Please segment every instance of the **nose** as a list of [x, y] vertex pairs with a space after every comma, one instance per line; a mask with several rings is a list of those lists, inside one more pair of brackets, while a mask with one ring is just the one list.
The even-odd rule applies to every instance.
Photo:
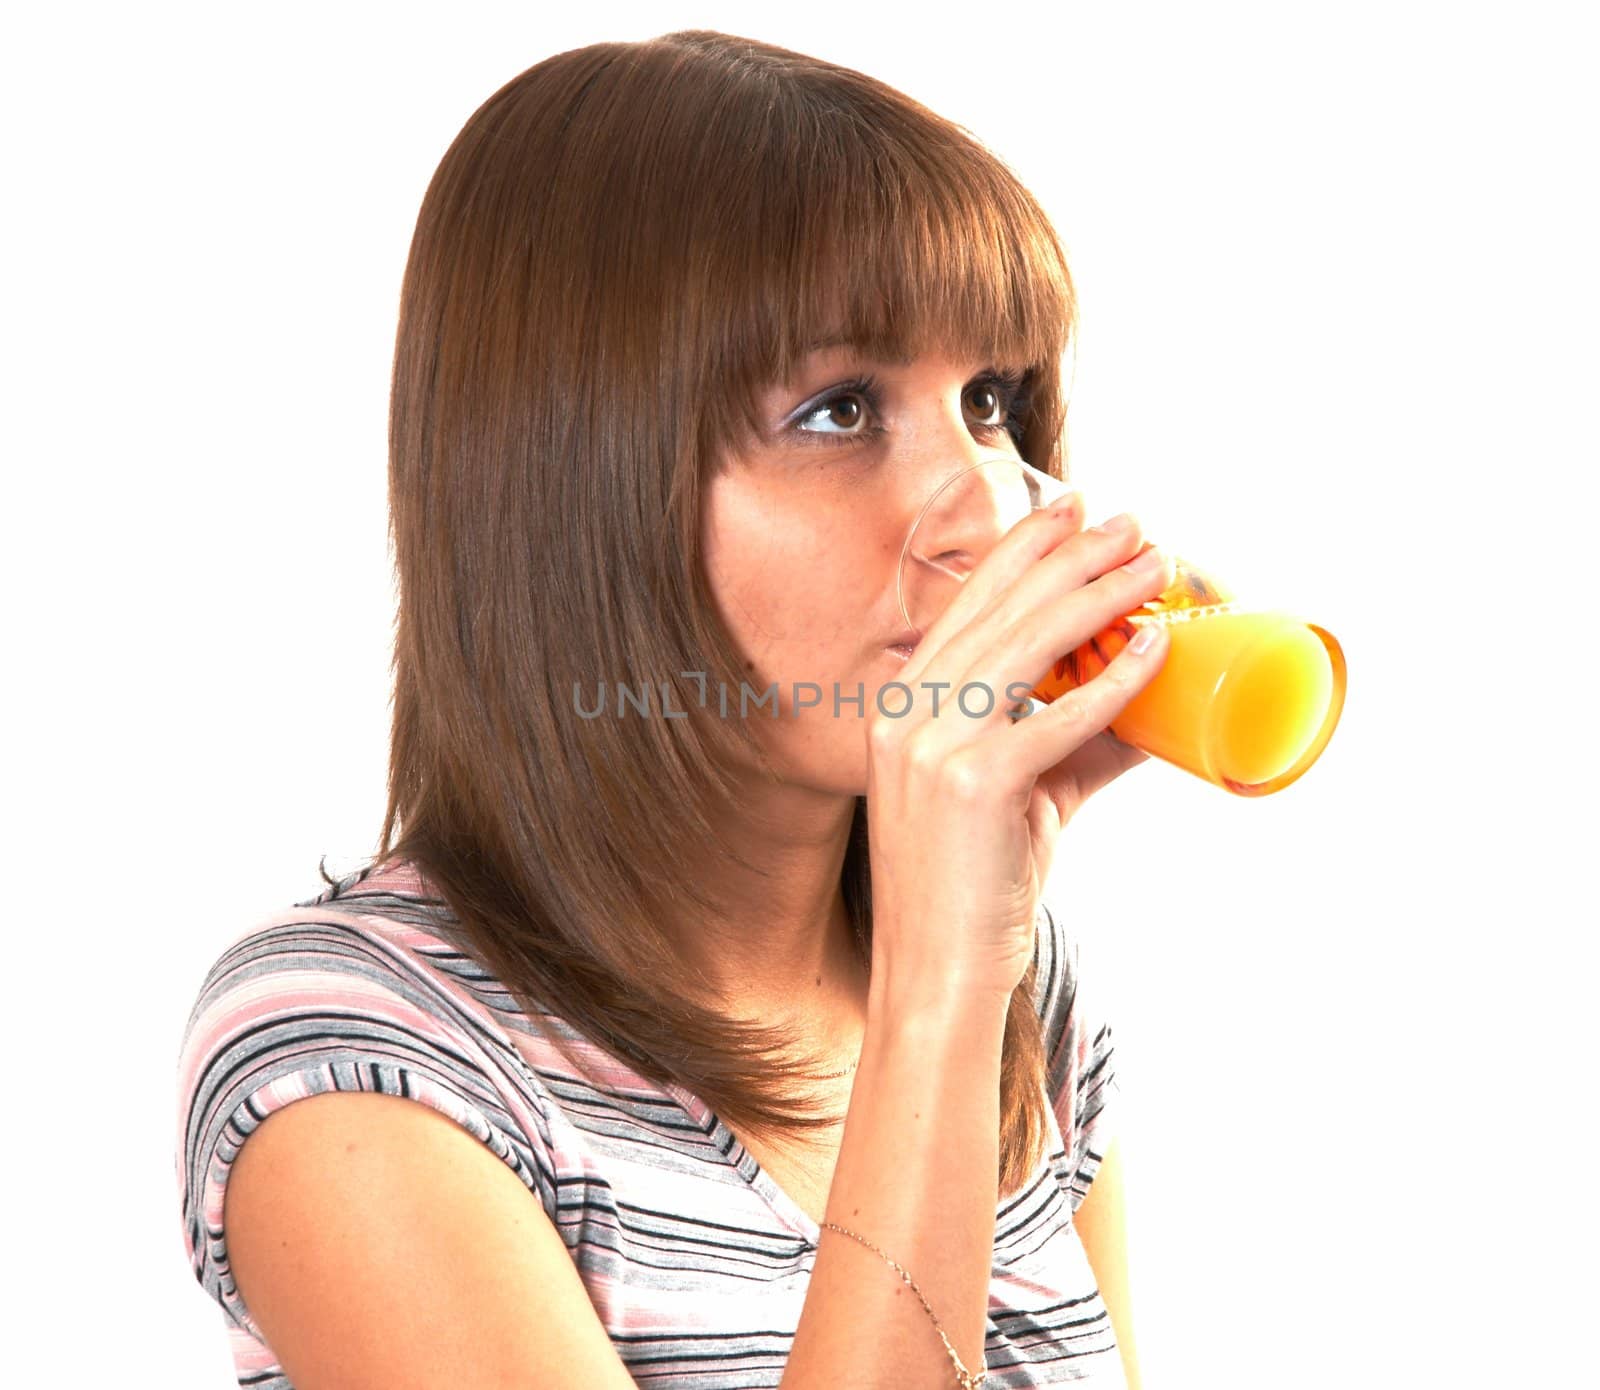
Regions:
[[902, 614], [910, 628], [922, 632], [942, 612], [971, 571], [991, 552], [998, 540], [1041, 502], [1040, 479], [1045, 477], [1011, 454], [988, 453], [973, 462], [964, 460], [938, 480], [910, 527], [901, 554], [899, 580]]
[[1046, 478], [1012, 454], [989, 454], [972, 461], [965, 461], [939, 478], [914, 519], [907, 539], [907, 559], [963, 578], [991, 550], [998, 539], [1041, 503], [1041, 480]]

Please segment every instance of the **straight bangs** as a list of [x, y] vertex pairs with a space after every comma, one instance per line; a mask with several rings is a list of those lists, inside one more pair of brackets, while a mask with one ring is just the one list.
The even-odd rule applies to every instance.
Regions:
[[723, 142], [725, 195], [703, 200], [718, 211], [719, 230], [705, 263], [709, 375], [703, 443], [708, 449], [761, 436], [758, 395], [773, 384], [787, 384], [816, 347], [843, 339], [873, 360], [897, 362], [930, 352], [984, 360], [1006, 371], [1025, 371], [1032, 408], [1021, 437], [1021, 455], [1033, 466], [1061, 478], [1065, 467], [1063, 361], [1073, 346], [1077, 308], [1065, 256], [1045, 213], [1002, 161], [964, 131], [891, 90], [862, 83], [849, 107], [839, 102], [837, 72], [826, 86], [800, 80], [777, 85], [760, 129]]

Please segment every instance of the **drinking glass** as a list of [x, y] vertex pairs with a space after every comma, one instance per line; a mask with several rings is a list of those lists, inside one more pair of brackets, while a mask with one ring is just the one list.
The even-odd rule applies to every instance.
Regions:
[[[1287, 611], [1243, 603], [1209, 571], [1176, 556], [1173, 585], [1057, 659], [1032, 689], [1027, 714], [1096, 677], [1145, 623], [1162, 623], [1171, 638], [1163, 666], [1108, 727], [1115, 737], [1238, 796], [1261, 796], [1282, 790], [1303, 775], [1319, 758], [1339, 721], [1345, 697], [1346, 665], [1341, 645], [1326, 629]], [[968, 575], [1010, 528], [1068, 491], [1068, 485], [1008, 454], [963, 467], [944, 480], [923, 505], [903, 544], [896, 580], [900, 609], [909, 629], [922, 634], [946, 610]]]

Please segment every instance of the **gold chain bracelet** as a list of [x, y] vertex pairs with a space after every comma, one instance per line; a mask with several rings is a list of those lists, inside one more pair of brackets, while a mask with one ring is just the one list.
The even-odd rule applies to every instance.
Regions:
[[863, 1237], [831, 1221], [825, 1221], [822, 1226], [849, 1236], [872, 1249], [896, 1269], [904, 1281], [918, 1297], [930, 1317], [954, 1364], [958, 1385], [964, 1390], [980, 1390], [987, 1377], [986, 1364], [975, 1377], [966, 1370], [929, 1304], [906, 1270], [879, 1248]]

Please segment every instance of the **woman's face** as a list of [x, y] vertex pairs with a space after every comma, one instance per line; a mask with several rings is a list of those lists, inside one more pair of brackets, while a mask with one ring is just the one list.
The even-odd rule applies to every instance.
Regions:
[[[906, 655], [892, 649], [907, 633], [897, 600], [896, 577], [902, 546], [925, 501], [951, 474], [987, 459], [1019, 457], [1012, 435], [1011, 364], [921, 356], [908, 363], [867, 361], [845, 344], [815, 350], [789, 384], [769, 386], [758, 402], [765, 437], [723, 457], [709, 480], [703, 537], [710, 583], [723, 620], [745, 659], [746, 717], [788, 780], [846, 796], [866, 789], [865, 723], [880, 686], [899, 677]], [[726, 718], [740, 719], [740, 691], [728, 690]], [[707, 684], [706, 705], [719, 711], [719, 692]], [[756, 704], [775, 685], [777, 698]], [[886, 695], [885, 708], [902, 707]]]

